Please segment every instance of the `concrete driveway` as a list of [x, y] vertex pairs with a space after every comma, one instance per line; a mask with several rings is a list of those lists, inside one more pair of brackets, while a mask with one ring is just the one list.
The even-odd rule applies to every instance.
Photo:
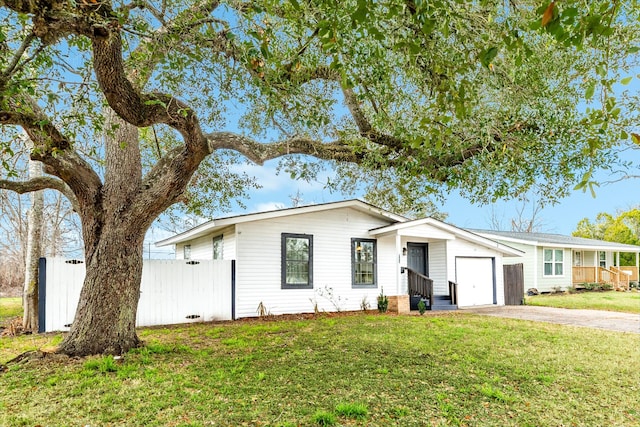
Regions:
[[553, 323], [575, 326], [588, 327], [592, 328], [640, 334], [640, 315], [636, 314], [623, 313], [595, 310], [571, 309], [531, 306], [485, 306], [461, 309], [467, 312], [471, 312], [477, 314], [501, 317]]

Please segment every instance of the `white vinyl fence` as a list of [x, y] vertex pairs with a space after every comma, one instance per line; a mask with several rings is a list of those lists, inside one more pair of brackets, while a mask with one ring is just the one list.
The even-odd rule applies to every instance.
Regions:
[[[143, 266], [140, 297], [137, 314], [136, 326], [147, 326], [199, 322], [217, 320], [231, 320], [233, 316], [233, 262], [218, 260], [189, 261], [181, 260], [145, 260]], [[74, 260], [67, 260], [60, 258], [40, 259], [40, 332], [59, 331], [68, 330], [74, 318], [85, 274], [85, 263]]]

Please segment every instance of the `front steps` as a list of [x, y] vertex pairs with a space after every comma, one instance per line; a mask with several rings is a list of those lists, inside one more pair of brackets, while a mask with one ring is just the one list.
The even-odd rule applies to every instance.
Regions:
[[458, 309], [457, 305], [451, 303], [451, 298], [446, 295], [434, 295], [432, 303], [430, 305], [428, 299], [417, 297], [410, 297], [410, 310], [418, 310], [418, 304], [420, 300], [424, 301], [426, 305], [427, 310], [437, 311], [450, 310], [456, 310]]

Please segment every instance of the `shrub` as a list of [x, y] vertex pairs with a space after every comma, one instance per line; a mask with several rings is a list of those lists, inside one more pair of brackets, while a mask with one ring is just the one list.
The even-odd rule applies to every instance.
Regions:
[[599, 286], [599, 284], [597, 283], [584, 283], [583, 286], [585, 290], [590, 291], [597, 290]]
[[424, 300], [421, 299], [417, 305], [419, 313], [422, 315], [425, 313], [426, 309], [426, 305], [424, 301]]
[[613, 285], [606, 283], [584, 283], [583, 286], [585, 290], [590, 291], [606, 291], [611, 290], [613, 289]]
[[377, 304], [378, 310], [380, 313], [384, 313], [387, 311], [389, 302], [387, 296], [383, 294], [383, 289], [381, 289], [381, 293], [380, 294], [377, 298]]

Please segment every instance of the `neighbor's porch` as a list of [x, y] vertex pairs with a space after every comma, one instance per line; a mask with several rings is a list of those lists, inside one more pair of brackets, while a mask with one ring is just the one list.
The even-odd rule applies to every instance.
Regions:
[[593, 266], [588, 267], [584, 266], [574, 266], [572, 269], [572, 282], [573, 286], [578, 286], [585, 283], [603, 283], [611, 285], [614, 289], [629, 289], [630, 282], [637, 282], [639, 278], [639, 270], [638, 266], [622, 266], [618, 267], [614, 266], [605, 267]]

